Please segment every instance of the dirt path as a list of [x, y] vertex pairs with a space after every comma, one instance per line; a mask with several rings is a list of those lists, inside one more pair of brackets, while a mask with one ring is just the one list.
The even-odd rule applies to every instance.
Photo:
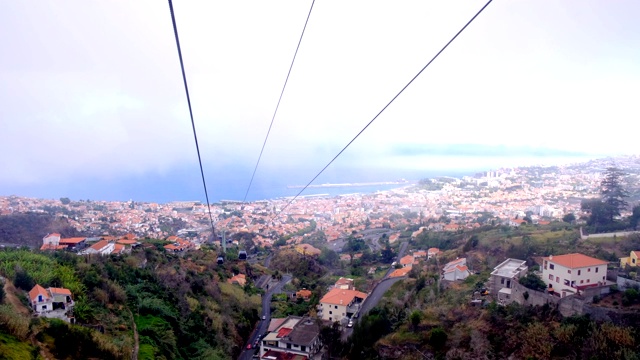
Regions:
[[30, 312], [28, 308], [20, 301], [16, 295], [17, 290], [14, 286], [12, 282], [3, 277], [4, 281], [5, 301], [13, 306], [16, 311], [26, 316], [30, 316]]
[[134, 349], [133, 349], [131, 358], [132, 360], [136, 360], [138, 359], [139, 345], [139, 335], [137, 329], [137, 328], [134, 317], [130, 309], [128, 309], [130, 316], [131, 316], [132, 326], [134, 333]]

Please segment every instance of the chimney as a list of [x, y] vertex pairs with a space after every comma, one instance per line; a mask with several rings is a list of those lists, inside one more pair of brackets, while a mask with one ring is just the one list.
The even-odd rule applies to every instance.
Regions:
[[553, 259], [553, 255], [550, 255], [549, 258], [549, 260], [552, 260]]

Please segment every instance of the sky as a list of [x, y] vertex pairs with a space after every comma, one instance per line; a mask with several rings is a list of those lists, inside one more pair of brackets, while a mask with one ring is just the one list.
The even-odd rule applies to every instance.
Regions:
[[[496, 0], [433, 62], [315, 182], [382, 181], [509, 166], [567, 162], [624, 154], [637, 154], [640, 70], [640, 2], [634, 0], [606, 1]], [[204, 199], [199, 169], [168, 4], [164, 1], [135, 1], [25, 0], [4, 3], [0, 16], [0, 195], [154, 201]], [[324, 1], [316, 1], [248, 199], [260, 199], [276, 186], [307, 184], [402, 88], [486, 2], [480, 1]], [[312, 1], [175, 1], [174, 6], [200, 148], [211, 200], [244, 197]]]

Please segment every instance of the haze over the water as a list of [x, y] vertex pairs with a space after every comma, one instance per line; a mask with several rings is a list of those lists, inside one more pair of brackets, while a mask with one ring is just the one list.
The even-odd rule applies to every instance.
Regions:
[[[438, 175], [457, 175], [506, 166], [575, 162], [603, 156], [637, 153], [637, 86], [640, 82], [640, 1], [547, 1], [496, 1], [437, 59], [315, 183], [411, 180]], [[0, 193], [52, 198], [158, 201], [204, 199], [189, 117], [167, 3], [154, 1], [106, 2], [26, 0], [5, 3], [0, 17], [0, 125]], [[272, 198], [287, 186], [305, 184], [371, 119], [483, 4], [473, 1], [414, 1], [393, 2], [381, 1], [316, 2], [248, 200]], [[243, 199], [311, 2], [292, 0], [277, 2], [228, 2], [178, 1], [174, 4], [196, 123], [211, 200]]]

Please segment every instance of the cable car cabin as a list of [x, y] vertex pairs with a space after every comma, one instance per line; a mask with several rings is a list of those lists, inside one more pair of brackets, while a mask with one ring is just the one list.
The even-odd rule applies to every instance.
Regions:
[[247, 252], [243, 250], [241, 250], [240, 252], [239, 250], [238, 259], [241, 260], [246, 260], [247, 258]]
[[217, 259], [217, 263], [220, 265], [222, 265], [224, 262], [224, 258], [222, 257], [218, 257]]

